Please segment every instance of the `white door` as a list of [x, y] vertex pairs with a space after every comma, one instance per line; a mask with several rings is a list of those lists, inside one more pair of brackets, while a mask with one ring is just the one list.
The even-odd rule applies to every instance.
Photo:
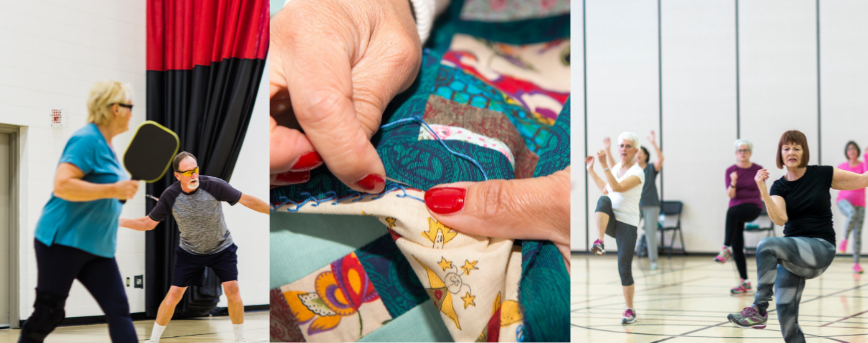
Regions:
[[9, 284], [10, 279], [9, 274], [9, 252], [11, 247], [9, 242], [10, 232], [9, 222], [10, 210], [10, 186], [9, 182], [10, 178], [10, 163], [11, 165], [10, 150], [11, 145], [10, 138], [10, 134], [4, 133], [0, 133], [0, 328], [9, 326], [9, 306], [8, 302], [10, 289]]

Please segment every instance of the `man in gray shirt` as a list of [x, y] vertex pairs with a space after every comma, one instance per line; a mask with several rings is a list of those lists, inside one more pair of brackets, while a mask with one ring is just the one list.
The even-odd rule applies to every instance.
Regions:
[[224, 219], [221, 202], [226, 202], [232, 205], [239, 203], [258, 212], [268, 214], [270, 209], [267, 203], [255, 197], [241, 193], [219, 178], [200, 175], [196, 158], [188, 152], [180, 152], [173, 160], [174, 175], [178, 181], [165, 190], [148, 216], [135, 219], [120, 219], [120, 226], [142, 231], [150, 230], [170, 215], [174, 216], [180, 231], [180, 245], [176, 249], [176, 258], [172, 286], [160, 306], [152, 335], [145, 343], [157, 343], [188, 286], [193, 285], [201, 285], [205, 267], [211, 267], [222, 283], [229, 304], [228, 308], [237, 342], [247, 342], [243, 337], [243, 306], [237, 280], [237, 247], [233, 241]]

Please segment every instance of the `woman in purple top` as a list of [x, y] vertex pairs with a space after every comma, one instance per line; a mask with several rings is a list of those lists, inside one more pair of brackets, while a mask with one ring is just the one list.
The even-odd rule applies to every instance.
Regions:
[[731, 289], [731, 293], [736, 294], [746, 293], [752, 288], [748, 279], [746, 263], [744, 252], [744, 233], [745, 223], [750, 222], [757, 219], [763, 206], [760, 192], [754, 179], [757, 172], [763, 167], [751, 162], [750, 158], [752, 154], [752, 143], [744, 139], [737, 139], [735, 144], [737, 163], [726, 169], [725, 175], [726, 179], [727, 195], [731, 198], [726, 218], [724, 246], [714, 261], [723, 264], [727, 259], [732, 258], [736, 264], [740, 278], [739, 286]]
[[[853, 249], [854, 263], [853, 272], [859, 274], [864, 273], [859, 263], [861, 248], [861, 232], [865, 211], [865, 188], [853, 190], [845, 190], [839, 191], [836, 201], [840, 210], [847, 218], [845, 224], [846, 229], [845, 234], [840, 244], [839, 249], [842, 253], [846, 253], [847, 239], [853, 231]], [[845, 155], [849, 161], [839, 164], [838, 169], [861, 174], [868, 171], [868, 151], [866, 151], [865, 161], [859, 161], [860, 149], [856, 142], [850, 140], [845, 147]]]

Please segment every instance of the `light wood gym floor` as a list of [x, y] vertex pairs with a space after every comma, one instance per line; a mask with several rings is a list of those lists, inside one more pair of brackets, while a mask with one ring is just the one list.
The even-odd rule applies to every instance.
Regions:
[[[160, 341], [162, 343], [177, 343], [234, 342], [234, 335], [230, 320], [228, 316], [177, 320], [172, 320], [164, 332]], [[97, 324], [93, 325], [67, 326], [58, 328], [44, 341], [48, 343], [86, 343], [111, 342], [106, 324]], [[269, 336], [269, 311], [253, 311], [245, 313], [244, 333], [248, 342], [268, 342]], [[154, 320], [142, 320], [133, 322], [140, 341], [149, 338], [153, 326]], [[0, 343], [13, 343], [17, 341], [20, 330], [0, 329]]]
[[[764, 329], [741, 329], [728, 322], [726, 316], [752, 304], [756, 287], [755, 259], [748, 256], [748, 270], [754, 289], [749, 294], [731, 295], [729, 289], [736, 286], [738, 274], [730, 260], [723, 266], [712, 261], [712, 256], [674, 256], [670, 259], [660, 256], [658, 270], [650, 273], [648, 258], [633, 259], [633, 275], [635, 282], [634, 306], [637, 313], [637, 323], [623, 326], [620, 321], [625, 307], [617, 267], [616, 252], [605, 256], [574, 254], [571, 260], [571, 342], [665, 342], [669, 343], [688, 342], [783, 342], [772, 301], [770, 308], [769, 325]], [[808, 342], [868, 342], [868, 274], [856, 275], [852, 273], [852, 256], [837, 256], [831, 266], [822, 276], [807, 281], [800, 305], [799, 322]], [[863, 258], [863, 268], [868, 259]]]

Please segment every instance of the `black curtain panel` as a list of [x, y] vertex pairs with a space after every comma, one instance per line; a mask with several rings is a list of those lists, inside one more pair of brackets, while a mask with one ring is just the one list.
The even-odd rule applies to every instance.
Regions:
[[[197, 157], [201, 173], [229, 181], [245, 135], [264, 68], [269, 38], [269, 0], [148, 0], [147, 11], [147, 119], [155, 121], [176, 132], [180, 139], [180, 150], [193, 153]], [[160, 304], [171, 285], [176, 248], [179, 244], [179, 232], [176, 222], [171, 217], [146, 234], [146, 261], [145, 288], [146, 316], [155, 317]], [[219, 284], [209, 271], [204, 288], [190, 286], [184, 299], [175, 310], [177, 315], [202, 315], [215, 307], [220, 293]], [[147, 185], [147, 194], [158, 196], [176, 180], [170, 171], [162, 180]], [[145, 211], [150, 212], [157, 203], [148, 199]]]

